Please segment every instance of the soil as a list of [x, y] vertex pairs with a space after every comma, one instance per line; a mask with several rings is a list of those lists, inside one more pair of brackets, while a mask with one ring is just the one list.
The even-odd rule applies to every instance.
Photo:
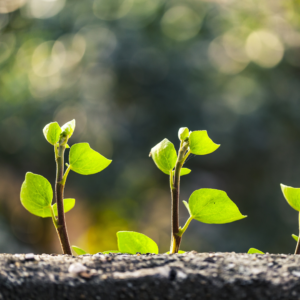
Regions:
[[202, 300], [238, 300], [243, 299], [252, 300], [300, 300], [300, 256], [267, 254], [263, 255], [230, 253], [202, 253], [188, 252], [184, 254], [164, 255], [145, 255], [101, 254], [77, 256], [62, 255], [0, 254], [0, 300], [59, 300], [63, 299], [70, 300], [84, 299], [95, 300], [135, 299], [140, 300], [158, 300], [162, 299], [183, 300], [197, 299]]

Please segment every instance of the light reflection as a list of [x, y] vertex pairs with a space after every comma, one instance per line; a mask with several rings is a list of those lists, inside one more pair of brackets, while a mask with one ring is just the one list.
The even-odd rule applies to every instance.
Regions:
[[241, 40], [237, 37], [228, 33], [223, 36], [219, 37], [212, 41], [208, 49], [208, 53], [210, 60], [216, 69], [223, 73], [228, 74], [236, 74], [242, 71], [248, 64], [249, 60], [245, 54], [244, 50], [244, 46]]
[[0, 0], [0, 13], [5, 14], [12, 12], [23, 6], [26, 2], [28, 0]]
[[96, 17], [100, 19], [107, 20], [115, 20], [123, 17], [130, 11], [133, 1], [134, 0], [94, 0], [93, 7], [93, 11]]
[[66, 0], [27, 0], [29, 1], [24, 11], [27, 16], [33, 18], [46, 19], [54, 16], [62, 10], [65, 5]]
[[129, 28], [133, 28], [135, 29], [143, 27], [150, 23], [155, 17], [158, 10], [161, 6], [163, 1], [161, 0], [133, 0], [133, 3], [131, 8], [129, 12], [122, 20], [122, 24]]
[[58, 72], [64, 63], [66, 52], [64, 46], [61, 42], [57, 41], [48, 41], [39, 45], [35, 50], [32, 56], [32, 68], [35, 74], [41, 77], [45, 77], [50, 76]]
[[192, 38], [197, 35], [201, 27], [202, 20], [202, 16], [194, 11], [190, 8], [186, 6], [180, 5], [181, 6], [176, 6], [169, 9], [164, 15], [161, 21], [161, 25], [163, 33], [170, 38], [179, 41], [184, 41]]
[[267, 68], [271, 68], [277, 65], [281, 60], [283, 56], [284, 52], [284, 47], [282, 43], [276, 34], [269, 31], [263, 30], [258, 30], [260, 31], [255, 31], [251, 33], [247, 39], [246, 46], [246, 50], [247, 54], [251, 60], [262, 67]]
[[62, 44], [64, 47], [65, 55], [63, 66], [65, 68], [71, 68], [78, 64], [82, 58], [85, 52], [86, 48], [86, 44], [85, 40], [82, 35], [78, 34], [74, 35], [68, 34], [67, 35], [61, 36], [58, 40], [58, 42]]

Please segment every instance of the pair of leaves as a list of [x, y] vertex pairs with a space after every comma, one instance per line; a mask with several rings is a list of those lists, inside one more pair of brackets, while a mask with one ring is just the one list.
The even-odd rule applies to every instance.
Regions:
[[190, 214], [191, 217], [196, 220], [204, 223], [213, 224], [221, 224], [233, 222], [242, 219], [247, 216], [242, 215], [236, 205], [228, 196], [224, 191], [213, 189], [203, 188], [193, 192], [189, 199], [189, 203], [183, 201]]
[[[150, 238], [143, 234], [137, 232], [129, 231], [117, 231], [118, 249], [120, 250], [115, 250], [105, 251], [102, 253], [119, 253], [136, 254], [137, 252], [143, 254], [149, 253], [153, 253], [158, 254], [159, 250], [157, 244]], [[84, 250], [76, 246], [72, 246], [73, 250], [79, 255], [88, 254]]]
[[46, 139], [50, 144], [55, 145], [59, 140], [61, 135], [63, 135], [68, 139], [71, 137], [75, 129], [75, 120], [73, 119], [72, 121], [68, 122], [61, 127], [59, 125], [57, 122], [53, 122], [46, 125], [43, 130], [44, 135]]
[[[42, 218], [51, 217], [51, 206], [54, 212], [54, 215], [57, 216], [57, 204], [52, 205], [53, 191], [51, 185], [47, 179], [42, 176], [28, 172], [25, 177], [25, 180], [22, 185], [21, 190], [21, 202], [24, 207], [31, 213]], [[64, 199], [64, 209], [65, 213], [71, 210], [75, 205], [75, 199]]]
[[[177, 158], [177, 154], [173, 143], [172, 143], [167, 139], [165, 139], [152, 148], [150, 152], [154, 162], [159, 169], [163, 172], [169, 175], [174, 168], [176, 164]], [[189, 148], [192, 153], [198, 155], [205, 155], [214, 152], [220, 145], [215, 144], [208, 136], [206, 131], [195, 131], [190, 133], [189, 138]], [[181, 171], [180, 176], [182, 176], [190, 173], [192, 171], [186, 168], [182, 168]], [[179, 138], [186, 136], [186, 132], [187, 128], [183, 128], [186, 130], [181, 133], [179, 130]]]
[[[26, 209], [33, 214], [42, 217], [51, 217], [51, 206], [53, 195], [53, 191], [51, 185], [47, 179], [42, 176], [28, 172], [22, 185], [21, 190], [21, 202]], [[111, 162], [97, 152], [90, 148], [89, 143], [80, 143], [72, 146], [69, 155], [70, 169], [80, 174], [87, 175], [99, 172], [106, 168]], [[75, 204], [75, 199], [64, 199], [64, 210], [66, 212], [73, 208]], [[53, 208], [57, 214], [57, 207], [54, 203]]]

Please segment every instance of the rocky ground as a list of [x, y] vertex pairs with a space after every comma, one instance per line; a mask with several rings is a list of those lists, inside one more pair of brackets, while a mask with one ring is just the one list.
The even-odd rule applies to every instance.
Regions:
[[300, 256], [290, 255], [254, 255], [231, 253], [197, 253], [190, 252], [179, 255], [145, 255], [101, 254], [77, 256], [77, 257], [65, 255], [0, 254], [0, 300], [30, 299], [43, 300], [62, 299], [75, 300], [79, 299], [100, 300], [130, 299], [143, 300], [174, 299], [183, 300], [187, 299], [234, 300], [240, 299], [255, 300], [273, 299], [287, 300], [300, 299]]

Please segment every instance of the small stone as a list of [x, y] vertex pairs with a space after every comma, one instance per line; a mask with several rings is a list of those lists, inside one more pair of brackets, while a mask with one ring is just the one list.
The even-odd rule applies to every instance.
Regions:
[[34, 255], [35, 256], [33, 253], [29, 253], [25, 254], [25, 260], [34, 260], [35, 259]]
[[70, 265], [68, 271], [69, 273], [76, 274], [76, 275], [80, 273], [88, 271], [87, 270], [87, 268], [80, 263], [74, 263]]
[[292, 274], [297, 277], [300, 277], [300, 271], [293, 271]]

